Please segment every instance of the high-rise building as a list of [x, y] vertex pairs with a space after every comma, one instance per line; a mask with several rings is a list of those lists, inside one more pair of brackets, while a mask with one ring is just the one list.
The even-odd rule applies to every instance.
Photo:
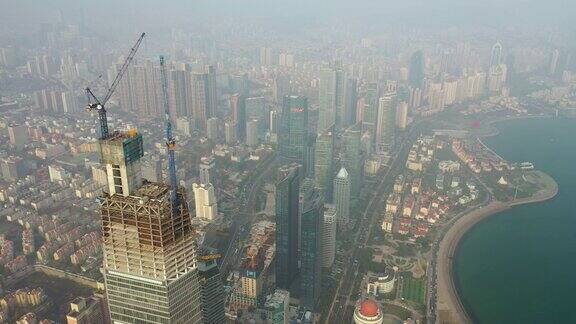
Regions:
[[211, 221], [215, 219], [218, 214], [217, 203], [214, 189], [213, 185], [209, 183], [205, 184], [199, 184], [193, 183], [193, 189], [195, 200], [196, 217], [197, 217]]
[[87, 298], [80, 297], [75, 298], [70, 304], [70, 312], [66, 315], [67, 324], [103, 324], [110, 323], [110, 320], [103, 311], [105, 305], [101, 305], [105, 302], [96, 296], [92, 296]]
[[423, 89], [424, 84], [425, 70], [424, 55], [422, 50], [417, 51], [411, 56], [409, 70], [409, 78], [408, 76], [409, 83], [412, 88], [416, 88]]
[[258, 120], [252, 119], [253, 120], [249, 120], [246, 124], [246, 145], [250, 146], [251, 147], [255, 147], [259, 145], [259, 141], [258, 132], [259, 122]]
[[405, 101], [401, 101], [403, 102], [398, 103], [396, 110], [396, 127], [401, 130], [405, 130], [407, 126], [408, 106], [408, 105]]
[[5, 158], [0, 158], [0, 175], [5, 181], [10, 182], [16, 181], [24, 176], [26, 172], [26, 168], [24, 158], [17, 156], [9, 156]]
[[100, 141], [103, 162], [106, 166], [109, 183], [109, 192], [105, 193], [101, 199], [101, 209], [104, 263], [104, 274], [107, 297], [111, 318], [114, 323], [197, 323], [201, 322], [200, 291], [196, 262], [196, 240], [186, 202], [185, 190], [180, 189], [177, 193], [180, 203], [177, 213], [173, 212], [170, 196], [171, 187], [160, 183], [142, 183], [139, 162], [143, 155], [142, 136], [133, 132], [119, 133]]
[[229, 120], [224, 123], [225, 142], [229, 145], [233, 145], [236, 144], [237, 140], [237, 132], [238, 126], [236, 122], [232, 120]]
[[262, 47], [260, 50], [260, 65], [265, 66], [269, 66], [275, 64], [274, 59], [274, 51], [272, 48], [268, 47]]
[[489, 67], [490, 69], [499, 65], [503, 63], [502, 60], [502, 46], [500, 42], [496, 42], [493, 46], [491, 52], [490, 63]]
[[282, 109], [282, 114], [280, 118], [280, 125], [278, 140], [278, 145], [279, 157], [284, 163], [295, 162], [303, 165], [303, 173], [306, 174], [308, 170], [309, 152], [309, 140], [308, 102], [305, 97], [295, 96], [288, 96], [284, 98]]
[[350, 192], [351, 184], [348, 172], [345, 168], [341, 168], [334, 180], [334, 203], [337, 213], [337, 217], [338, 227], [341, 229], [345, 229], [349, 221], [350, 211]]
[[290, 320], [290, 316], [288, 312], [289, 311], [290, 295], [289, 291], [278, 289], [276, 289], [273, 294], [267, 296], [264, 306], [264, 310], [269, 324], [288, 324]]
[[304, 308], [308, 310], [314, 311], [318, 300], [320, 291], [321, 275], [321, 249], [320, 245], [321, 231], [321, 225], [323, 218], [324, 201], [322, 196], [317, 189], [311, 188], [304, 193], [302, 202], [303, 204], [301, 218], [301, 242], [300, 261], [301, 265], [300, 274], [300, 305]]
[[326, 201], [331, 201], [332, 197], [333, 162], [334, 152], [334, 135], [331, 126], [319, 134], [316, 140], [315, 147], [314, 174], [315, 186], [321, 191], [324, 196]]
[[215, 161], [214, 157], [210, 156], [206, 157], [201, 157], [201, 159], [199, 167], [199, 179], [201, 184], [206, 184], [213, 183], [211, 174], [213, 171], [215, 165]]
[[556, 75], [558, 71], [559, 59], [560, 53], [558, 49], [554, 49], [550, 55], [550, 59], [549, 63], [548, 72], [549, 75]]
[[237, 123], [237, 137], [239, 141], [244, 141], [246, 137], [246, 103], [244, 95], [238, 94], [234, 94], [231, 98], [232, 117], [233, 121]]
[[335, 257], [336, 245], [336, 237], [337, 219], [338, 219], [336, 206], [327, 203], [324, 207], [323, 219], [322, 220], [320, 235], [320, 249], [321, 267], [325, 268], [329, 268], [333, 265]]
[[350, 192], [352, 197], [356, 198], [359, 196], [363, 180], [363, 175], [365, 155], [361, 144], [362, 136], [359, 123], [346, 129], [343, 134], [342, 139], [342, 156], [341, 163], [344, 168], [346, 168], [350, 178]]
[[207, 101], [206, 105], [207, 113], [207, 117], [211, 117], [215, 116], [218, 108], [218, 95], [216, 77], [216, 70], [214, 66], [210, 65], [205, 67], [206, 81], [206, 89]]
[[218, 141], [220, 137], [220, 119], [215, 117], [212, 117], [207, 120], [206, 125], [206, 134], [208, 138], [214, 141]]
[[290, 95], [291, 90], [290, 87], [290, 80], [288, 76], [282, 74], [278, 74], [274, 79], [274, 81], [272, 89], [273, 98], [276, 103], [282, 103], [283, 98], [286, 96]]
[[209, 109], [208, 99], [210, 95], [208, 89], [208, 75], [204, 73], [193, 73], [191, 77], [191, 97], [192, 101], [190, 106], [192, 107], [194, 119], [196, 123], [195, 127], [203, 133], [206, 133], [207, 129], [207, 123], [208, 119], [212, 117], [211, 112]]
[[319, 111], [318, 132], [322, 132], [326, 129], [334, 125], [336, 130], [340, 129], [344, 123], [345, 117], [345, 102], [346, 80], [344, 71], [340, 62], [335, 62], [332, 67], [322, 69], [320, 72], [319, 91]]
[[379, 99], [378, 114], [378, 120], [376, 130], [376, 149], [379, 154], [385, 153], [389, 154], [394, 146], [395, 139], [394, 137], [395, 133], [396, 93], [388, 93]]
[[362, 121], [362, 132], [369, 132], [372, 142], [374, 142], [376, 135], [376, 127], [378, 115], [379, 94], [378, 85], [375, 83], [371, 83], [366, 86], [366, 92], [364, 98], [364, 103]]
[[20, 149], [24, 147], [25, 145], [29, 143], [29, 139], [28, 128], [26, 125], [12, 124], [8, 126], [9, 141], [12, 146]]
[[344, 112], [342, 116], [342, 126], [348, 126], [354, 124], [356, 121], [356, 113], [357, 103], [358, 97], [357, 80], [349, 77], [346, 81], [345, 96]]
[[209, 324], [226, 323], [225, 312], [225, 296], [224, 289], [220, 273], [216, 259], [210, 257], [210, 255], [200, 257], [198, 264], [200, 286], [200, 291], [203, 323]]
[[276, 283], [276, 287], [282, 289], [289, 290], [298, 272], [298, 246], [299, 224], [299, 202], [300, 186], [299, 182], [300, 176], [299, 172], [301, 167], [299, 164], [283, 165], [279, 170], [278, 179], [276, 183], [276, 197], [275, 201], [276, 217], [276, 259], [275, 263]]

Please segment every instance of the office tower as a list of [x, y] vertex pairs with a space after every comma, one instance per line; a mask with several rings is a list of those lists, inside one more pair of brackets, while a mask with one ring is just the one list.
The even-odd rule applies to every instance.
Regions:
[[290, 295], [289, 291], [278, 289], [276, 289], [273, 294], [267, 296], [265, 302], [263, 309], [270, 324], [288, 324], [290, 319], [289, 308], [290, 299]]
[[168, 82], [169, 98], [170, 108], [172, 117], [192, 117], [192, 114], [190, 114], [188, 106], [192, 103], [189, 102], [190, 96], [190, 72], [186, 70], [168, 70], [169, 84]]
[[236, 122], [232, 120], [229, 120], [224, 123], [225, 142], [229, 145], [233, 145], [237, 143], [237, 140], [238, 126]]
[[378, 116], [378, 120], [376, 130], [376, 149], [379, 154], [384, 153], [389, 154], [393, 148], [395, 139], [394, 137], [395, 127], [396, 93], [388, 93], [379, 99]]
[[210, 221], [214, 220], [218, 214], [217, 207], [217, 203], [214, 189], [213, 185], [209, 183], [205, 184], [201, 184], [193, 183], [193, 190], [195, 199], [195, 203], [196, 217], [198, 217]]
[[206, 81], [206, 101], [207, 117], [211, 117], [216, 116], [218, 105], [218, 96], [216, 78], [216, 70], [214, 66], [210, 65], [205, 67]]
[[311, 188], [304, 195], [302, 203], [303, 203], [301, 218], [301, 246], [300, 261], [301, 265], [300, 274], [300, 305], [304, 308], [308, 310], [314, 311], [319, 297], [320, 289], [321, 264], [320, 253], [320, 235], [321, 223], [323, 219], [323, 214], [324, 202], [322, 196], [317, 189]]
[[201, 159], [199, 167], [199, 176], [200, 184], [205, 184], [214, 183], [213, 180], [214, 180], [211, 175], [215, 166], [215, 161], [214, 157], [210, 156], [206, 157], [201, 157]]
[[332, 126], [320, 134], [318, 134], [315, 145], [314, 174], [315, 185], [321, 192], [325, 198], [326, 201], [331, 201], [332, 197], [332, 190], [334, 146], [334, 135], [332, 131]]
[[259, 144], [258, 133], [258, 128], [259, 124], [258, 120], [253, 119], [253, 120], [248, 121], [246, 124], [246, 145], [253, 147], [257, 146]]
[[336, 245], [336, 235], [337, 221], [338, 217], [337, 214], [337, 210], [335, 206], [330, 204], [324, 205], [324, 210], [320, 234], [320, 248], [321, 252], [320, 256], [321, 260], [321, 267], [326, 268], [331, 268], [334, 262], [335, 257]]
[[106, 165], [110, 190], [100, 198], [103, 236], [104, 272], [108, 304], [112, 321], [116, 323], [197, 323], [201, 321], [199, 286], [197, 274], [195, 236], [192, 227], [184, 190], [178, 190], [180, 204], [178, 213], [173, 213], [170, 196], [170, 187], [161, 183], [142, 183], [140, 171], [140, 160], [143, 155], [142, 136], [132, 131], [127, 133], [116, 133], [104, 140], [100, 140], [102, 162]]
[[376, 128], [378, 113], [378, 104], [379, 94], [378, 85], [375, 83], [371, 83], [366, 86], [366, 92], [364, 98], [364, 108], [362, 120], [362, 132], [369, 132], [372, 142], [376, 139]]
[[206, 125], [206, 130], [207, 138], [212, 140], [214, 141], [218, 141], [220, 137], [219, 135], [220, 133], [219, 128], [220, 130], [220, 119], [216, 118], [217, 117], [212, 117], [207, 120]]
[[232, 95], [231, 99], [232, 117], [233, 121], [237, 123], [237, 137], [239, 141], [244, 141], [246, 137], [246, 103], [244, 95], [238, 94], [239, 93]]
[[29, 139], [28, 128], [26, 125], [12, 124], [8, 126], [9, 141], [12, 146], [16, 148], [21, 149], [27, 144], [29, 143]]
[[70, 312], [66, 315], [67, 324], [101, 324], [110, 323], [110, 321], [102, 311], [104, 301], [99, 298], [95, 296], [92, 296], [87, 298], [83, 297], [78, 297], [73, 300], [70, 304]]
[[278, 173], [278, 180], [276, 183], [276, 197], [275, 201], [276, 217], [276, 262], [275, 266], [276, 280], [276, 287], [282, 289], [289, 290], [298, 271], [298, 251], [299, 219], [300, 171], [301, 167], [298, 163], [281, 166]]
[[291, 90], [290, 85], [290, 80], [288, 76], [283, 74], [278, 74], [274, 79], [274, 81], [272, 87], [272, 92], [273, 98], [276, 103], [282, 103], [283, 98], [286, 96], [290, 95]]
[[414, 52], [410, 60], [409, 73], [409, 83], [412, 88], [416, 88], [423, 89], [424, 83], [425, 71], [424, 54], [420, 49], [419, 51]]
[[200, 286], [200, 291], [202, 314], [202, 322], [206, 324], [210, 324], [225, 323], [225, 294], [219, 269], [215, 258], [211, 258], [211, 254], [205, 256], [201, 256], [198, 262], [198, 267]]
[[208, 75], [204, 73], [193, 73], [191, 78], [191, 98], [192, 100], [191, 105], [195, 122], [196, 122], [196, 127], [201, 133], [206, 133], [207, 129], [207, 123], [208, 119], [212, 117], [211, 112], [208, 106], [209, 95], [208, 90]]
[[270, 133], [277, 133], [278, 129], [278, 112], [274, 110], [272, 110], [271, 112], [270, 110], [269, 117], [270, 121], [269, 122], [269, 129]]
[[282, 115], [280, 118], [280, 125], [278, 140], [278, 150], [280, 159], [283, 163], [294, 162], [301, 164], [303, 167], [303, 174], [306, 174], [308, 170], [309, 150], [308, 148], [310, 139], [309, 138], [308, 106], [308, 102], [305, 97], [295, 96], [288, 96], [284, 98], [282, 109]]
[[337, 213], [337, 217], [338, 227], [341, 229], [345, 229], [349, 221], [350, 211], [350, 204], [351, 198], [350, 193], [351, 187], [351, 183], [349, 175], [346, 169], [342, 167], [334, 179], [334, 203]]
[[346, 81], [345, 95], [344, 112], [342, 118], [342, 126], [348, 126], [354, 124], [356, 121], [356, 112], [358, 97], [357, 80], [349, 77]]
[[500, 42], [496, 42], [493, 46], [491, 52], [490, 63], [489, 68], [491, 69], [501, 64], [502, 64], [502, 46]]
[[329, 127], [335, 124], [335, 131], [342, 127], [345, 116], [345, 96], [346, 78], [340, 62], [336, 62], [330, 68], [324, 68], [320, 71], [319, 92], [319, 111], [318, 132], [322, 132]]
[[397, 105], [396, 112], [396, 126], [401, 130], [405, 130], [407, 126], [408, 106], [408, 105], [404, 100]]
[[350, 178], [350, 190], [352, 197], [357, 198], [360, 194], [363, 176], [365, 153], [362, 149], [361, 141], [362, 139], [362, 134], [360, 130], [360, 125], [356, 124], [346, 129], [343, 134], [342, 139], [342, 154], [341, 163], [348, 173]]

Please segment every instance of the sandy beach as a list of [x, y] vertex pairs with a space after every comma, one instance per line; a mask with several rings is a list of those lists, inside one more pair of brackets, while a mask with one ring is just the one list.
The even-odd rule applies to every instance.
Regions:
[[494, 201], [463, 216], [458, 219], [447, 232], [440, 243], [437, 262], [437, 291], [438, 295], [437, 302], [437, 309], [438, 313], [437, 322], [442, 323], [472, 323], [472, 319], [466, 311], [458, 295], [454, 280], [453, 271], [453, 258], [458, 248], [459, 243], [467, 231], [479, 222], [491, 216], [518, 205], [544, 201], [552, 198], [557, 194], [558, 190], [556, 182], [546, 174], [540, 172], [541, 175], [547, 177], [549, 186], [537, 192], [534, 196], [505, 203]]

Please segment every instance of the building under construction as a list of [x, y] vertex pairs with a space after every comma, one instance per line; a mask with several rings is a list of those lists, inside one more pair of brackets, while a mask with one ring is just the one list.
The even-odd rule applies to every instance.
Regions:
[[152, 183], [141, 179], [140, 160], [143, 155], [142, 137], [134, 131], [123, 133], [113, 133], [109, 137], [100, 140], [102, 160], [106, 167], [109, 182], [108, 191], [101, 199], [101, 209], [104, 255], [104, 265], [107, 295], [112, 321], [122, 323], [201, 323], [200, 293], [196, 263], [196, 254], [195, 238], [183, 188], [177, 191], [180, 204], [177, 213], [173, 213], [170, 186], [162, 183]]

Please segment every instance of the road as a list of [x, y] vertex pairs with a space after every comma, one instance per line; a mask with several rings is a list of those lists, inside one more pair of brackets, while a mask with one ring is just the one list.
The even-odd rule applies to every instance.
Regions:
[[[363, 247], [367, 244], [370, 236], [370, 230], [379, 219], [380, 213], [377, 208], [384, 198], [385, 192], [392, 187], [394, 181], [388, 181], [390, 176], [394, 176], [400, 172], [404, 166], [403, 162], [407, 156], [415, 133], [413, 130], [400, 147], [397, 154], [393, 158], [389, 168], [381, 176], [374, 194], [367, 205], [361, 217], [360, 224], [362, 224], [354, 235], [353, 244], [354, 247], [349, 259], [355, 261], [349, 262], [339, 283], [328, 313], [325, 323], [336, 323], [342, 320], [345, 322], [352, 318], [352, 314], [348, 314], [347, 310], [350, 300], [350, 296], [357, 292], [353, 291], [356, 283], [359, 279], [360, 274], [358, 261]], [[350, 287], [344, 295], [340, 295], [340, 291], [344, 282], [350, 283]], [[340, 304], [340, 297], [344, 297], [344, 301], [337, 310], [334, 308], [337, 300]]]

